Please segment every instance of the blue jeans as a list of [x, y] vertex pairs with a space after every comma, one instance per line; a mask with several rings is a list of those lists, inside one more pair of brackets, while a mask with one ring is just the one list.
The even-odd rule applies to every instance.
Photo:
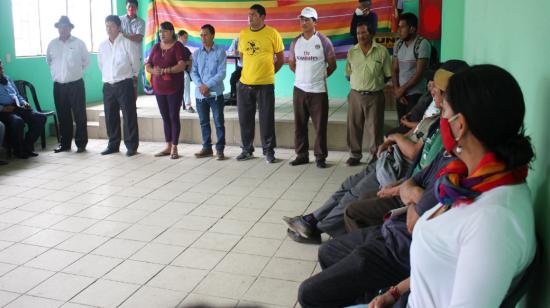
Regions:
[[203, 143], [203, 149], [211, 149], [212, 143], [211, 138], [210, 115], [210, 109], [212, 109], [217, 138], [216, 147], [216, 151], [223, 151], [225, 146], [225, 137], [224, 114], [223, 110], [224, 108], [224, 99], [223, 95], [219, 95], [201, 99], [196, 99], [196, 108], [199, 116]]

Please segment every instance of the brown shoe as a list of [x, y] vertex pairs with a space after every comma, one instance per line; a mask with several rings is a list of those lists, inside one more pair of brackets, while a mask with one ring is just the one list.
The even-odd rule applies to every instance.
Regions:
[[360, 159], [351, 157], [345, 162], [350, 166], [356, 166], [360, 164]]
[[202, 158], [209, 157], [213, 156], [213, 152], [212, 149], [206, 149], [202, 148], [200, 152], [194, 154], [196, 158]]
[[217, 151], [216, 156], [217, 158], [215, 159], [219, 160], [223, 160], [225, 159], [224, 152], [222, 151]]

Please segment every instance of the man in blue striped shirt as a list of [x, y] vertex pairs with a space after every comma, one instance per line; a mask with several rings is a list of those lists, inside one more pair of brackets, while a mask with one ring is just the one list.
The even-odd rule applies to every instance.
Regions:
[[199, 117], [203, 142], [203, 146], [200, 152], [194, 154], [198, 158], [209, 157], [213, 155], [212, 147], [210, 121], [210, 109], [212, 110], [216, 131], [217, 138], [216, 147], [216, 154], [217, 160], [224, 160], [225, 135], [224, 116], [223, 110], [224, 106], [224, 100], [223, 95], [224, 87], [223, 82], [226, 75], [226, 53], [223, 47], [214, 44], [215, 29], [211, 24], [206, 24], [201, 27], [201, 38], [203, 46], [194, 52], [193, 57], [191, 77], [196, 86], [196, 107]]

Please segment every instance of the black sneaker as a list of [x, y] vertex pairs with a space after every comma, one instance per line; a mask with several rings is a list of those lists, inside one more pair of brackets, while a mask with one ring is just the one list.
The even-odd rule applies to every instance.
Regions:
[[292, 166], [296, 166], [304, 164], [308, 164], [309, 162], [309, 158], [306, 156], [298, 156], [298, 157], [289, 163]]
[[249, 153], [244, 151], [236, 157], [237, 162], [238, 161], [243, 161], [252, 159], [253, 157], [252, 153]]

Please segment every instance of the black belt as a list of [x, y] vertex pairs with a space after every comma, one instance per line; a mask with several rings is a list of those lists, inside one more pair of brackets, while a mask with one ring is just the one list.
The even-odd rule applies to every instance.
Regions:
[[366, 91], [352, 90], [364, 96], [367, 95], [374, 95], [379, 93], [383, 91], [382, 90], [372, 91]]
[[54, 84], [63, 85], [69, 85], [74, 83], [81, 82], [83, 81], [81, 77], [80, 79], [74, 81], [63, 83], [58, 82], [54, 82]]
[[133, 83], [133, 78], [126, 78], [128, 79], [124, 79], [120, 81], [112, 83], [107, 83], [109, 82], [103, 83], [110, 86], [116, 86], [125, 82], [128, 82], [129, 81]]

